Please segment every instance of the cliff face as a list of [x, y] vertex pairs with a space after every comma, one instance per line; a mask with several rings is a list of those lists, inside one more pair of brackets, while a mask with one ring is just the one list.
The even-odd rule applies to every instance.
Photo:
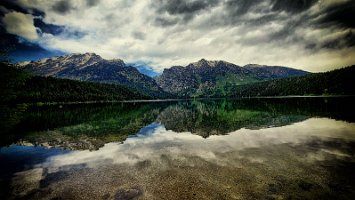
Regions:
[[185, 67], [179, 66], [175, 66], [164, 70], [162, 75], [156, 78], [156, 80], [160, 87], [164, 89], [164, 91], [183, 97], [200, 96], [223, 96], [229, 93], [232, 87], [238, 85], [261, 81], [288, 77], [293, 76], [302, 76], [308, 74], [307, 72], [290, 68], [275, 66], [247, 65], [243, 67], [223, 61], [208, 61], [202, 58], [200, 61], [190, 64]]

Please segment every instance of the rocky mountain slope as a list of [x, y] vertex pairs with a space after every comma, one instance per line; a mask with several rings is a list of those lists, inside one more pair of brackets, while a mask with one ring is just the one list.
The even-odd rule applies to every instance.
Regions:
[[310, 72], [285, 67], [257, 65], [253, 64], [247, 65], [243, 67], [224, 61], [208, 61], [204, 59], [190, 64], [185, 67], [179, 66], [174, 66], [165, 70], [162, 74], [154, 79], [146, 75], [141, 73], [134, 67], [128, 66], [120, 59], [106, 60], [93, 53], [87, 53], [85, 54], [72, 54], [35, 61], [18, 63], [18, 68], [24, 71], [41, 76], [48, 76], [85, 81], [117, 84], [134, 88], [147, 95], [156, 98], [163, 98], [176, 96], [184, 98], [216, 96], [221, 97], [230, 95], [235, 86], [247, 84], [261, 81], [277, 79], [296, 76], [303, 76]]
[[179, 66], [175, 66], [164, 70], [162, 75], [156, 78], [157, 83], [167, 92], [183, 97], [221, 96], [224, 96], [230, 93], [232, 88], [237, 85], [241, 85], [249, 83], [295, 76], [302, 76], [307, 74], [310, 72], [285, 67], [256, 65], [247, 65], [243, 67], [223, 61], [208, 61], [202, 58], [200, 61], [190, 64], [185, 67]]
[[50, 76], [60, 78], [94, 82], [109, 83], [123, 85], [137, 89], [145, 94], [158, 98], [163, 98], [168, 95], [168, 94], [161, 89], [154, 79], [141, 73], [134, 67], [128, 66], [120, 59], [106, 60], [93, 53], [87, 53], [83, 54], [71, 54], [63, 56], [49, 58], [36, 61], [18, 63], [18, 68], [24, 71], [41, 76]]

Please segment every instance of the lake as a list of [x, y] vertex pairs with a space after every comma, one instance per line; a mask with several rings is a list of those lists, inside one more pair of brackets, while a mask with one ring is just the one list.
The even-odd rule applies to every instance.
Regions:
[[108, 104], [56, 105], [48, 106], [28, 106], [24, 105], [0, 106], [1, 115], [0, 168], [0, 199], [352, 199], [355, 195], [355, 111], [354, 98], [281, 98], [225, 100], [195, 100], [159, 102], [131, 102]]

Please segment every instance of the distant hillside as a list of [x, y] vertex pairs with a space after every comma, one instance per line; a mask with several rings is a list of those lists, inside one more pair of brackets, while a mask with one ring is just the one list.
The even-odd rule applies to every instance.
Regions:
[[153, 98], [134, 89], [123, 86], [116, 85], [77, 81], [65, 79], [59, 79], [51, 77], [45, 77], [33, 76], [26, 73], [20, 72], [14, 68], [4, 63], [0, 63], [0, 89], [1, 103], [25, 103], [48, 102], [63, 102], [86, 101], [104, 101], [119, 100], [142, 99], [146, 99]]
[[106, 60], [93, 53], [87, 53], [83, 54], [71, 54], [63, 56], [49, 58], [36, 61], [18, 63], [17, 68], [23, 71], [40, 76], [61, 78], [84, 81], [106, 83], [116, 84], [135, 88], [146, 95], [161, 98], [168, 96], [168, 94], [162, 90], [152, 78], [139, 72], [135, 67], [127, 66], [121, 59]]
[[310, 73], [308, 72], [285, 67], [273, 66], [251, 65], [247, 65], [243, 67], [223, 61], [208, 61], [202, 58], [200, 61], [190, 64], [185, 67], [179, 66], [175, 66], [168, 69], [165, 69], [162, 75], [156, 78], [157, 83], [167, 92], [183, 97], [195, 97], [218, 96], [228, 96], [231, 92], [232, 87], [245, 84], [288, 77], [295, 76], [302, 76]]
[[231, 97], [238, 97], [261, 96], [273, 96], [296, 95], [355, 95], [355, 65], [352, 66], [323, 73], [316, 73], [307, 75], [300, 77], [292, 77], [275, 80], [261, 82], [237, 86], [233, 87], [230, 92], [228, 96]]
[[242, 67], [252, 72], [259, 80], [263, 79], [266, 80], [283, 78], [290, 77], [299, 76], [303, 76], [307, 74], [309, 74], [309, 72], [304, 71], [286, 67], [274, 66], [261, 65], [253, 64], [249, 64]]

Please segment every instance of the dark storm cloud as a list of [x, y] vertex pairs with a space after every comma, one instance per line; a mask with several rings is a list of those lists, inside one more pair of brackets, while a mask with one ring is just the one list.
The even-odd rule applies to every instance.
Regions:
[[[272, 13], [270, 9], [264, 6], [259, 5], [265, 1], [261, 0], [235, 0], [221, 1], [215, 0], [211, 1], [199, 0], [195, 1], [187, 0], [177, 0], [169, 1], [165, 0], [161, 0], [157, 3], [153, 3], [153, 6], [156, 8], [158, 15], [155, 19], [155, 24], [162, 26], [169, 26], [181, 23], [181, 24], [185, 24], [190, 21], [198, 14], [202, 12], [209, 12], [213, 8], [221, 5], [223, 8], [223, 12], [211, 19], [207, 22], [206, 26], [210, 26], [214, 27], [217, 26], [236, 25], [245, 24], [254, 25], [258, 25], [269, 22], [278, 17], [276, 14]], [[246, 20], [242, 17], [249, 12], [256, 12], [266, 14], [256, 19]], [[165, 12], [169, 14], [169, 17], [164, 16]], [[271, 3], [270, 0], [267, 1]]]
[[35, 26], [40, 29], [43, 33], [49, 33], [53, 35], [57, 35], [62, 33], [64, 30], [64, 26], [59, 26], [51, 24], [44, 23], [41, 18], [38, 18], [34, 19], [34, 26]]
[[[215, 28], [226, 26], [243, 26], [243, 34], [257, 29], [261, 26], [274, 23], [283, 25], [280, 30], [271, 30], [266, 32], [261, 38], [244, 39], [237, 42], [246, 45], [253, 45], [265, 43], [275, 42], [283, 45], [304, 44], [305, 49], [313, 51], [328, 50], [338, 50], [355, 46], [355, 35], [350, 29], [347, 34], [341, 35], [325, 40], [321, 37], [314, 41], [312, 41], [308, 38], [303, 37], [301, 33], [308, 29], [319, 30], [325, 30], [333, 27], [332, 33], [341, 30], [347, 30], [355, 27], [354, 15], [355, 11], [355, 1], [351, 1], [339, 3], [332, 3], [327, 7], [323, 7], [314, 13], [308, 11], [319, 1], [315, 0], [276, 0], [264, 1], [258, 0], [254, 1], [240, 0], [234, 0], [230, 1], [226, 1], [223, 6], [226, 13], [208, 21], [208, 26]], [[247, 13], [257, 14], [256, 17], [248, 18]], [[270, 7], [265, 6], [264, 2], [269, 2]]]
[[352, 32], [354, 31], [348, 31], [347, 33], [336, 38], [329, 39], [318, 43], [311, 42], [305, 45], [305, 47], [307, 50], [314, 51], [318, 51], [322, 49], [334, 50], [338, 50], [346, 48], [355, 46], [355, 34]]
[[[25, 8], [20, 5], [17, 1], [9, 0], [4, 0], [0, 1], [0, 6], [2, 6], [8, 11], [6, 12], [15, 11], [20, 12], [26, 14], [31, 14], [34, 16], [39, 16], [44, 17], [45, 15], [45, 13], [44, 12], [37, 9], [31, 8]], [[0, 8], [0, 16], [3, 16], [5, 13]]]
[[[24, 13], [27, 13], [27, 9], [22, 8], [21, 6], [17, 5], [15, 1], [7, 0], [3, 0], [5, 1], [0, 1], [0, 6], [2, 6], [8, 10], [10, 11], [12, 10]], [[6, 14], [2, 12], [1, 11], [0, 9], [0, 14], [2, 15]]]
[[287, 20], [288, 17], [282, 16], [276, 13], [268, 13], [253, 19], [251, 19], [244, 23], [250, 26], [258, 26], [266, 24], [272, 22], [281, 22]]
[[164, 26], [173, 25], [181, 21], [182, 22], [187, 22], [193, 19], [195, 15], [203, 11], [206, 11], [211, 8], [217, 5], [219, 1], [217, 0], [197, 0], [193, 1], [189, 0], [160, 0], [153, 3], [153, 7], [155, 7], [157, 11], [157, 13], [162, 14], [168, 13], [170, 15], [175, 16], [179, 16], [178, 20], [173, 20], [165, 19], [161, 16], [156, 18], [156, 24]]
[[317, 0], [272, 0], [272, 10], [277, 11], [284, 11], [288, 12], [293, 13], [301, 12], [307, 10], [313, 5], [319, 1]]
[[159, 0], [157, 3], [159, 6], [157, 10], [159, 13], [167, 12], [172, 15], [181, 14], [193, 14], [199, 12], [199, 11], [207, 9], [216, 5], [218, 1], [216, 0], [197, 0], [193, 1], [185, 0]]
[[[243, 23], [252, 26], [256, 26], [272, 22], [286, 19], [298, 14], [300, 12], [308, 10], [312, 6], [318, 1], [316, 0], [256, 0], [252, 1], [248, 0], [231, 0], [224, 3], [224, 10], [226, 10], [226, 14], [227, 15], [223, 16], [227, 25], [230, 24], [234, 25]], [[243, 14], [244, 15], [248, 13], [254, 13], [262, 16], [250, 19], [243, 18]], [[287, 17], [282, 16], [280, 12], [286, 12]], [[271, 5], [269, 7], [264, 5]], [[266, 3], [267, 4], [261, 4]]]
[[261, 0], [240, 0], [230, 0], [225, 3], [225, 7], [229, 13], [229, 16], [233, 18], [246, 14], [250, 9], [261, 2]]
[[322, 44], [321, 43], [321, 48], [336, 49], [342, 49], [348, 47], [355, 46], [355, 34], [351, 31], [348, 32], [348, 33], [335, 39], [330, 40], [325, 42]]
[[133, 38], [140, 40], [144, 40], [146, 37], [145, 33], [136, 31], [132, 33]]
[[[297, 31], [309, 28], [329, 29], [332, 25], [334, 32], [341, 29], [349, 29], [355, 27], [354, 15], [355, 11], [355, 1], [351, 1], [340, 3], [333, 3], [330, 6], [312, 14], [306, 12], [319, 1], [315, 0], [271, 0], [271, 10], [258, 6], [261, 1], [252, 1], [246, 2], [243, 0], [236, 0], [225, 3], [228, 16], [224, 18], [231, 20], [230, 23], [234, 25], [244, 24], [246, 29], [252, 29], [257, 26], [274, 22], [285, 24], [281, 30], [269, 34], [265, 40], [265, 42], [276, 41], [281, 41], [285, 44], [305, 43], [306, 48], [314, 50], [329, 49], [340, 49], [354, 46], [355, 44], [354, 34], [350, 29], [346, 35], [339, 36], [328, 40], [315, 43], [310, 42], [305, 38], [296, 34]], [[251, 19], [247, 19], [240, 17], [250, 11], [253, 12], [257, 11], [258, 14], [263, 13], [261, 17]], [[284, 11], [286, 15], [281, 15], [279, 14]]]
[[56, 51], [51, 51], [44, 48], [37, 44], [31, 43], [20, 39], [19, 37], [12, 34], [8, 34], [4, 28], [0, 26], [0, 51], [2, 51], [6, 53], [9, 57], [11, 62], [16, 62], [30, 60], [36, 60], [47, 57], [51, 56], [62, 55], [63, 53], [64, 52]]
[[355, 17], [355, 1], [344, 2], [336, 3], [309, 17], [309, 23], [307, 24], [309, 27], [313, 27], [317, 29], [326, 29], [330, 30], [335, 33], [341, 31], [347, 31], [347, 33], [338, 36], [334, 38], [329, 39], [317, 43], [315, 42], [307, 42], [305, 46], [308, 50], [314, 51], [318, 51], [324, 49], [334, 50], [338, 50], [355, 46], [355, 35], [352, 29], [355, 28], [355, 21], [353, 20]]
[[64, 14], [68, 13], [73, 9], [75, 8], [71, 5], [70, 1], [62, 0], [57, 2], [52, 6], [52, 10], [60, 14]]
[[[281, 20], [286, 17], [279, 15], [279, 11], [272, 11], [269, 7], [262, 3], [268, 2], [268, 4], [274, 3], [269, 0], [252, 0], [254, 1], [246, 0], [229, 0], [227, 1], [223, 1], [222, 6], [224, 12], [219, 14], [209, 20], [207, 26], [215, 27], [222, 26], [238, 26], [243, 25], [250, 26], [255, 27], [253, 26], [258, 26], [275, 21]], [[245, 15], [249, 13], [256, 14], [259, 16], [251, 18]]]
[[331, 6], [324, 10], [323, 16], [317, 23], [322, 26], [328, 26], [333, 25], [338, 26], [342, 28], [355, 28], [355, 1], [352, 1], [354, 0], [343, 3], [338, 3]]
[[299, 29], [303, 29], [303, 28], [308, 26], [310, 22], [309, 21], [309, 16], [305, 15], [303, 16], [299, 16], [291, 18], [282, 19], [281, 21], [285, 23], [285, 24], [282, 29], [270, 35], [270, 40], [283, 40], [287, 38], [289, 39], [293, 37], [294, 39], [290, 41], [296, 41], [295, 38], [295, 32]]
[[39, 34], [43, 33], [47, 33], [55, 36], [58, 35], [64, 36], [68, 38], [76, 39], [84, 37], [86, 35], [85, 33], [74, 30], [69, 29], [64, 26], [60, 26], [43, 22], [41, 18], [35, 18], [34, 21], [34, 25], [38, 30], [39, 28], [40, 32]]
[[174, 25], [178, 23], [179, 22], [179, 18], [175, 18], [177, 17], [170, 19], [172, 18], [167, 19], [169, 18], [160, 17], [160, 16], [155, 19], [155, 24], [159, 26], [165, 27]]
[[86, 0], [86, 3], [88, 7], [92, 7], [98, 5], [98, 2], [99, 4], [100, 0]]

